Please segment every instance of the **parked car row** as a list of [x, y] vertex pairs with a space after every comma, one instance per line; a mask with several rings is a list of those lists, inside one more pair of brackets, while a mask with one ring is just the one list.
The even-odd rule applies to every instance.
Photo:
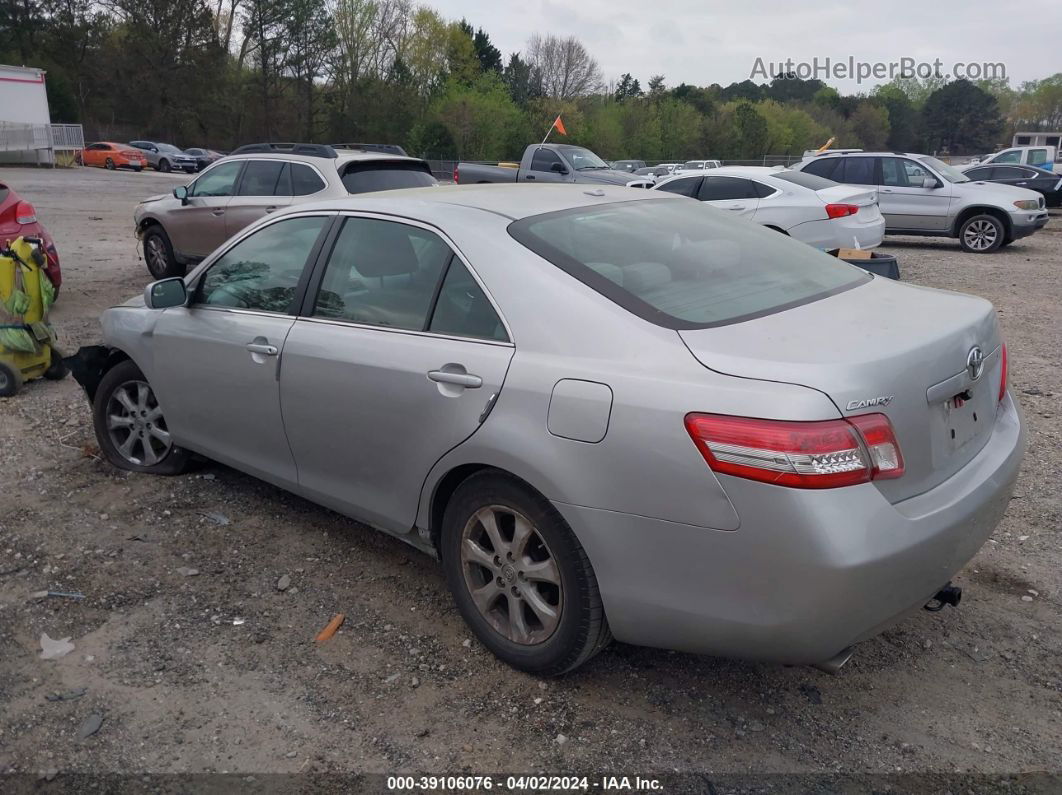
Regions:
[[128, 168], [138, 172], [149, 166], [157, 171], [166, 172], [178, 170], [190, 173], [199, 171], [222, 157], [222, 153], [210, 149], [194, 148], [183, 150], [170, 144], [138, 140], [127, 144], [105, 141], [91, 143], [78, 153], [78, 158], [82, 165], [103, 167], [109, 170]]

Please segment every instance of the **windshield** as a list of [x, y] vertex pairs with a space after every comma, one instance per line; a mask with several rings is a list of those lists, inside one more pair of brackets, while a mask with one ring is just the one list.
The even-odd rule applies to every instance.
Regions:
[[183, 152], [173, 145], [165, 143], [159, 143], [155, 145], [159, 151], [164, 152], [171, 153], [180, 154]]
[[568, 146], [558, 147], [575, 170], [598, 169], [608, 169], [609, 167], [604, 161], [591, 151], [582, 147]]
[[703, 161], [688, 161], [681, 166], [682, 169], [701, 169], [705, 166]]
[[917, 159], [929, 166], [950, 182], [955, 183], [970, 182], [969, 178], [964, 173], [934, 157], [926, 156]]
[[758, 225], [734, 222], [728, 214], [699, 202], [662, 199], [620, 202], [594, 207], [581, 207], [522, 219], [508, 226], [510, 235], [529, 249], [639, 317], [667, 328], [686, 329], [725, 325], [781, 311], [863, 284], [871, 278], [867, 273], [811, 247]]

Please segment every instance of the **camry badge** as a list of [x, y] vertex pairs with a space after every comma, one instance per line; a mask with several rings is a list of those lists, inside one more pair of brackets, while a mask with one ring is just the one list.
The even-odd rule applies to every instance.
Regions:
[[983, 372], [984, 366], [984, 354], [980, 347], [975, 345], [968, 353], [966, 368], [971, 379], [975, 381], [979, 379]]
[[853, 400], [848, 403], [846, 407], [846, 411], [850, 411], [877, 406], [886, 406], [893, 400], [893, 395], [868, 398], [861, 400]]

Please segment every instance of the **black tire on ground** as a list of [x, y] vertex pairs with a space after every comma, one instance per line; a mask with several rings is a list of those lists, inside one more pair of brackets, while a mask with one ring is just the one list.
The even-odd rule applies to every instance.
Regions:
[[171, 243], [164, 229], [156, 224], [148, 228], [144, 235], [143, 242], [144, 259], [150, 274], [157, 280], [167, 278], [185, 276], [185, 267], [176, 260]]
[[1000, 244], [1000, 248], [1008, 246], [1014, 242], [1014, 238], [1007, 236], [1002, 241]]
[[[499, 658], [515, 668], [540, 675], [560, 675], [575, 669], [601, 651], [612, 639], [594, 571], [585, 552], [564, 519], [548, 501], [518, 480], [503, 473], [488, 470], [477, 473], [461, 483], [448, 502], [443, 520], [439, 543], [445, 575], [459, 611], [479, 640]], [[477, 566], [487, 581], [492, 578], [486, 566], [464, 562], [461, 554], [465, 531], [479, 510], [494, 506], [513, 511], [526, 518], [543, 544], [536, 546], [538, 553], [552, 559], [559, 573], [559, 618], [551, 634], [534, 644], [517, 643], [495, 628], [474, 602], [466, 576], [466, 565]], [[499, 583], [507, 583], [501, 590], [507, 615], [512, 606], [523, 603], [508, 599], [508, 584], [526, 588], [529, 581], [520, 574], [519, 579], [510, 579], [502, 566], [497, 573]], [[517, 565], [529, 564], [541, 557], [526, 558]], [[510, 530], [508, 540], [515, 542], [515, 530]], [[499, 521], [499, 533], [507, 532]], [[494, 609], [501, 610], [499, 598]]]
[[50, 349], [50, 363], [48, 369], [42, 374], [45, 379], [57, 381], [63, 379], [69, 374], [69, 370], [63, 361], [63, 354], [53, 346]]
[[963, 250], [972, 253], [989, 253], [998, 249], [1007, 235], [1002, 221], [992, 215], [986, 214], [978, 214], [966, 219], [961, 226], [959, 232], [959, 240]]
[[142, 171], [142, 167], [138, 166], [134, 166], [133, 168], [132, 166], [133, 171], [138, 173]]
[[160, 159], [157, 170], [162, 172], [167, 173], [171, 171], [171, 166], [168, 160], [164, 159]]
[[108, 157], [105, 161], [105, 168], [108, 170], [115, 170], [116, 168], [115, 164], [112, 158]]
[[[93, 404], [93, 421], [95, 433], [101, 450], [109, 462], [116, 467], [130, 471], [160, 475], [177, 475], [183, 473], [189, 466], [191, 454], [187, 451], [174, 445], [155, 464], [147, 465], [129, 460], [119, 450], [108, 429], [108, 410], [111, 399], [117, 391], [133, 382], [146, 382], [146, 378], [133, 361], [125, 360], [116, 365], [104, 375], [97, 389]], [[164, 426], [164, 417], [156, 420], [160, 427]], [[134, 446], [133, 453], [137, 452], [138, 448]]]
[[0, 397], [11, 397], [18, 393], [21, 388], [23, 381], [21, 372], [16, 368], [4, 362], [0, 362]]

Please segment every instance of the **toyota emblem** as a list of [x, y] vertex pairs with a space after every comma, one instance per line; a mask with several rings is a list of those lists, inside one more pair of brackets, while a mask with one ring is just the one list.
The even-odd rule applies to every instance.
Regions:
[[984, 355], [982, 349], [978, 346], [974, 346], [969, 352], [967, 359], [967, 370], [971, 379], [975, 381], [982, 375], [984, 367]]

